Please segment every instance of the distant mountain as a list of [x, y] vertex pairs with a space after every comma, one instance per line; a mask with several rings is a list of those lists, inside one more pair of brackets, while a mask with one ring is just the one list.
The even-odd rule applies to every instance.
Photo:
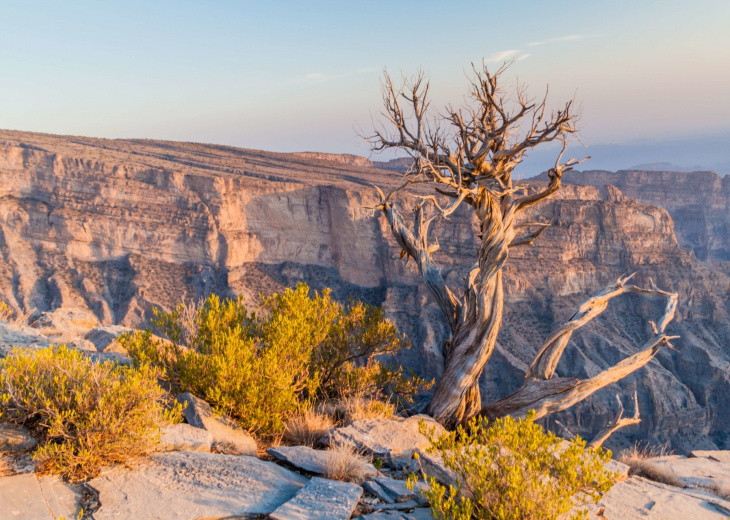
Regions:
[[[618, 144], [592, 144], [585, 146], [580, 143], [571, 143], [564, 157], [584, 158], [588, 156], [592, 158], [580, 165], [586, 169], [615, 171], [628, 169], [660, 171], [713, 171], [723, 176], [730, 173], [730, 131], [700, 138], [654, 141], [641, 141]], [[554, 146], [531, 153], [523, 162], [518, 171], [520, 178], [530, 178], [552, 167], [559, 149]]]

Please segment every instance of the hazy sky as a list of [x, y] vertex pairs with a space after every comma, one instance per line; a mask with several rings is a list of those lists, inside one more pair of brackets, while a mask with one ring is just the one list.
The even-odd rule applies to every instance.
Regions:
[[412, 73], [420, 66], [430, 73], [436, 103], [461, 102], [466, 86], [465, 72], [473, 61], [521, 58], [509, 71], [540, 94], [548, 82], [555, 102], [576, 96], [583, 106], [583, 139], [590, 144], [693, 137], [730, 129], [730, 0], [532, 1], [297, 1], [87, 1], [0, 1], [0, 128], [105, 137], [140, 137], [211, 142], [280, 151], [311, 150], [368, 154], [368, 149], [356, 135], [355, 126], [371, 129], [370, 116], [379, 112], [379, 81], [384, 66], [393, 74]]

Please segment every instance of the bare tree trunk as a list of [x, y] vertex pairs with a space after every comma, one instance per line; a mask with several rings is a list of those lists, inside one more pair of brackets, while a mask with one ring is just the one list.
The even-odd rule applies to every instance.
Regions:
[[621, 400], [618, 395], [616, 396], [619, 406], [619, 412], [616, 418], [604, 428], [598, 432], [588, 446], [595, 449], [601, 447], [610, 436], [618, 430], [627, 426], [637, 424], [641, 422], [639, 410], [638, 399], [636, 391], [634, 394], [634, 416], [630, 418], [623, 416], [624, 409]]
[[[498, 78], [506, 68], [507, 63], [493, 75], [485, 68], [475, 73], [470, 94], [474, 104], [460, 109], [448, 107], [442, 119], [449, 127], [426, 121], [429, 104], [427, 98], [429, 86], [422, 72], [396, 89], [387, 73], [383, 87], [384, 114], [394, 130], [377, 130], [369, 138], [375, 151], [395, 149], [407, 152], [414, 159], [413, 166], [405, 175], [405, 183], [387, 195], [377, 188], [381, 201], [371, 209], [380, 209], [386, 218], [407, 262], [413, 259], [423, 280], [442, 312], [451, 331], [451, 339], [444, 349], [444, 370], [427, 411], [446, 427], [453, 428], [479, 413], [491, 418], [509, 415], [523, 417], [532, 409], [539, 417], [569, 407], [609, 384], [619, 380], [649, 362], [661, 346], [668, 344], [670, 338], [664, 334], [664, 328], [675, 312], [676, 296], [656, 289], [646, 290], [627, 285], [628, 277], [602, 290], [577, 309], [575, 314], [544, 343], [528, 372], [523, 387], [509, 396], [482, 407], [478, 383], [480, 375], [492, 355], [502, 323], [504, 302], [502, 271], [511, 248], [532, 244], [550, 225], [545, 222], [514, 223], [519, 213], [551, 196], [560, 188], [562, 174], [581, 162], [573, 159], [561, 163], [569, 139], [577, 130], [573, 101], [548, 114], [545, 97], [541, 102], [532, 102], [519, 84], [509, 99], [498, 85]], [[602, 312], [610, 299], [626, 292], [653, 293], [670, 299], [661, 325], [642, 351], [590, 379], [554, 378], [555, 370], [573, 332]], [[480, 226], [478, 258], [466, 279], [462, 293], [452, 291], [445, 283], [439, 266], [432, 257], [439, 244], [429, 244], [429, 227], [432, 222], [445, 220], [463, 203], [471, 208]], [[549, 184], [538, 191], [513, 183], [512, 173], [530, 149], [552, 141], [562, 142], [563, 147], [548, 175]], [[404, 223], [391, 199], [395, 193], [414, 183], [428, 183], [434, 187], [435, 195], [420, 196], [421, 201], [415, 205], [413, 227]]]

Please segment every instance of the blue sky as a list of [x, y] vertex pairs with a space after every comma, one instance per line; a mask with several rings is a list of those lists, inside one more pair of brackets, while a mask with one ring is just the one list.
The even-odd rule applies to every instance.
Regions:
[[509, 71], [539, 95], [548, 83], [555, 103], [575, 96], [583, 105], [583, 141], [595, 144], [694, 137], [730, 131], [730, 0], [549, 1], [399, 1], [337, 2], [158, 1], [154, 2], [0, 1], [0, 128], [105, 137], [140, 137], [211, 142], [280, 151], [310, 150], [369, 154], [355, 131], [358, 125], [367, 131], [379, 109], [379, 82], [384, 66], [393, 74], [413, 73], [419, 66], [430, 73], [435, 104], [461, 103], [466, 87], [465, 73], [472, 61], [522, 58]]

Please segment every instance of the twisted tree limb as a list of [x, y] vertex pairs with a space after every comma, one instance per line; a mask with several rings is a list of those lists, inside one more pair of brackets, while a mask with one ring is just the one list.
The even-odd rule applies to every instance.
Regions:
[[[524, 418], [529, 410], [534, 410], [537, 418], [566, 409], [583, 400], [597, 391], [622, 379], [647, 364], [663, 346], [671, 346], [670, 341], [678, 336], [668, 336], [664, 331], [675, 314], [678, 294], [665, 292], [653, 287], [649, 289], [644, 289], [625, 283], [632, 277], [625, 277], [604, 288], [578, 307], [570, 319], [548, 338], [527, 373], [523, 386], [512, 394], [487, 405], [481, 410], [482, 414], [491, 419], [507, 415]], [[579, 328], [605, 310], [608, 301], [614, 297], [629, 292], [633, 292], [663, 296], [667, 300], [663, 315], [657, 324], [649, 321], [654, 335], [642, 346], [640, 351], [591, 378], [583, 380], [565, 377], [553, 377], [554, 371], [572, 332]]]
[[636, 391], [634, 393], [634, 417], [623, 417], [624, 408], [620, 398], [617, 394], [616, 396], [619, 406], [619, 412], [616, 418], [604, 428], [598, 432], [588, 446], [595, 449], [602, 446], [605, 441], [614, 433], [618, 430], [627, 426], [637, 424], [641, 422], [638, 402], [638, 397]]

